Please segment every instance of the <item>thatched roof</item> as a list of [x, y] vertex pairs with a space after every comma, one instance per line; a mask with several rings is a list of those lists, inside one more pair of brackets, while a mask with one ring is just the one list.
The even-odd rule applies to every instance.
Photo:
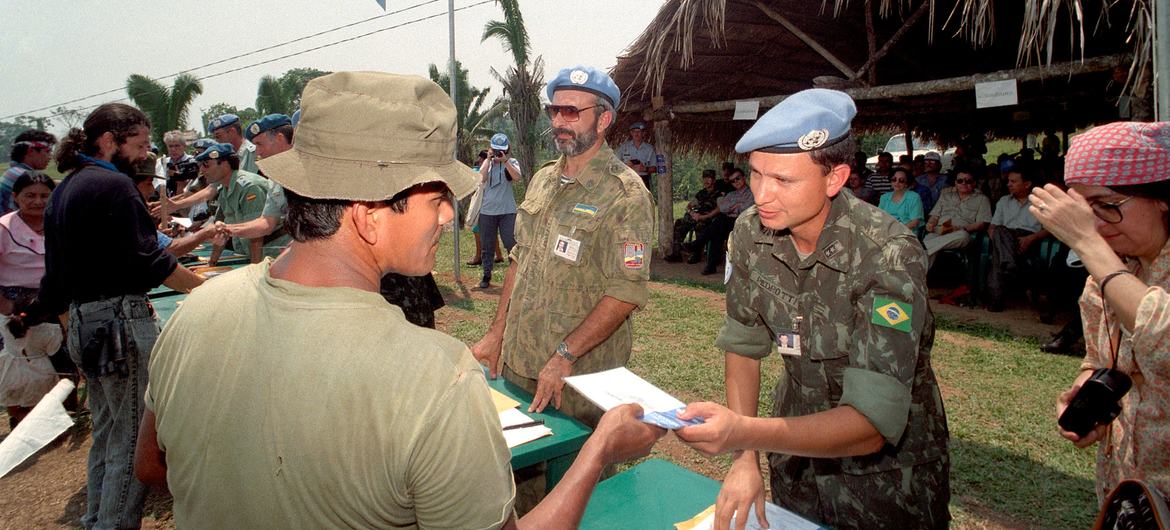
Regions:
[[[817, 85], [848, 90], [858, 102], [859, 114], [853, 125], [862, 131], [901, 130], [908, 125], [918, 132], [951, 143], [964, 134], [987, 130], [998, 136], [1017, 136], [1047, 128], [1070, 129], [1118, 119], [1117, 98], [1128, 88], [1143, 90], [1148, 81], [1126, 83], [1134, 58], [1146, 59], [1149, 47], [1140, 23], [1149, 12], [1144, 0], [874, 0], [871, 7], [873, 42], [867, 37], [866, 0], [667, 0], [652, 23], [619, 60], [611, 74], [623, 91], [622, 115], [615, 130], [622, 134], [624, 122], [670, 115], [673, 147], [726, 154], [753, 121], [731, 121], [733, 100], [761, 99], [761, 114], [788, 94]], [[973, 80], [989, 80], [1018, 77], [1019, 105], [976, 110]], [[864, 68], [873, 50], [878, 51], [897, 33], [900, 37], [881, 58]], [[1073, 4], [1082, 9], [1082, 20], [1069, 15]]]

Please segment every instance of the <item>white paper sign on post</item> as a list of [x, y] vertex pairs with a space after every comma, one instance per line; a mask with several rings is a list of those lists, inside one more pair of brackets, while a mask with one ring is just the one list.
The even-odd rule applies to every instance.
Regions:
[[759, 113], [759, 100], [742, 100], [740, 101], [736, 101], [736, 105], [734, 113], [733, 120], [756, 120]]
[[977, 108], [986, 108], [1015, 105], [1018, 104], [1018, 99], [1017, 80], [1013, 78], [1007, 80], [988, 82], [976, 83], [975, 87], [976, 103]]

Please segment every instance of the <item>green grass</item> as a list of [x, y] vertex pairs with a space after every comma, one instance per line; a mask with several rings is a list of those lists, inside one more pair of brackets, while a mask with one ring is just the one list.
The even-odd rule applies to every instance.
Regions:
[[[1080, 362], [1076, 358], [1039, 354], [1035, 340], [1014, 338], [1009, 331], [985, 326], [960, 325], [940, 318], [932, 359], [942, 389], [950, 428], [952, 507], [957, 527], [999, 526], [1005, 523], [1039, 528], [1083, 528], [1091, 526], [1096, 504], [1093, 488], [1094, 450], [1078, 450], [1057, 435], [1054, 417], [1054, 399], [1072, 381]], [[678, 289], [652, 284], [650, 304], [634, 316], [635, 342], [629, 368], [684, 401], [710, 400], [723, 403], [723, 353], [712, 344], [725, 316], [719, 289], [666, 279]], [[481, 337], [496, 308], [496, 301], [465, 300], [452, 305], [466, 318], [455, 319], [448, 332], [470, 344]], [[708, 459], [693, 451], [665, 451], [660, 443], [650, 457], [669, 459], [685, 467], [720, 478], [731, 463], [727, 457]], [[782, 362], [774, 355], [764, 360], [760, 411], [771, 411], [771, 391], [782, 372]], [[452, 239], [445, 236], [436, 265], [438, 272], [452, 271]], [[464, 231], [461, 240], [464, 262], [475, 247], [470, 234]], [[474, 285], [479, 280], [479, 269], [463, 267], [465, 285]], [[502, 284], [503, 267], [497, 267], [492, 283]], [[456, 288], [442, 277], [439, 284], [448, 292]]]

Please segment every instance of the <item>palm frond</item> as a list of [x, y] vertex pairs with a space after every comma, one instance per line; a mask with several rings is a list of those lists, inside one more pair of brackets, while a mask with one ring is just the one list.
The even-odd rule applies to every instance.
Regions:
[[168, 121], [161, 133], [170, 130], [184, 130], [187, 126], [187, 109], [196, 96], [203, 94], [203, 87], [198, 78], [191, 74], [185, 73], [177, 76], [170, 91], [168, 110]]

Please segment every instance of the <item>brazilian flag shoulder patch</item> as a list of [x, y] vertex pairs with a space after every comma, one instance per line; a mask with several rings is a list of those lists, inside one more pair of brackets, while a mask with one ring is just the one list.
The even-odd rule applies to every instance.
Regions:
[[881, 296], [875, 296], [873, 305], [872, 323], [883, 326], [910, 333], [911, 329], [912, 307], [908, 304], [885, 297]]

